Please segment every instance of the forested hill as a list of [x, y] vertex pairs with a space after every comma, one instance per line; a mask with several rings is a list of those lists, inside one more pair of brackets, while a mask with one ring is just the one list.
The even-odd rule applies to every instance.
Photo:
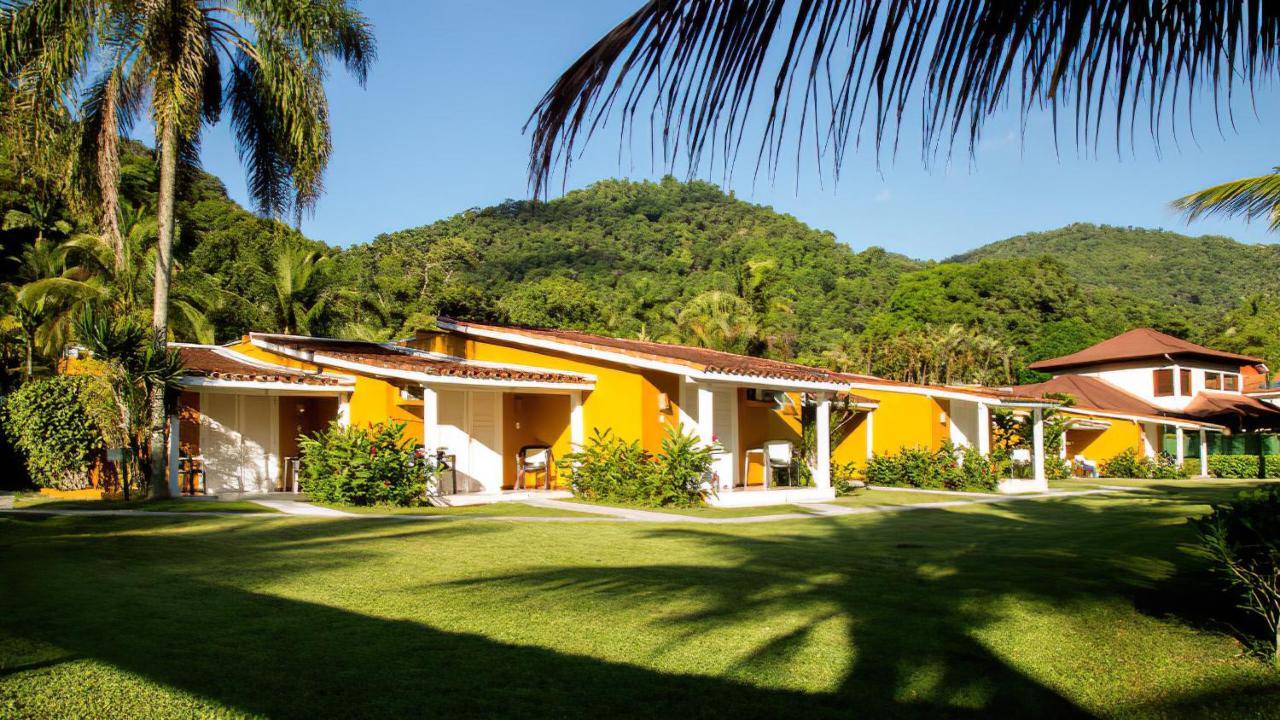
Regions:
[[1189, 236], [1168, 231], [1138, 228], [1074, 224], [1060, 229], [1022, 235], [995, 242], [951, 258], [954, 262], [973, 262], [985, 259], [1032, 258], [1047, 255], [1057, 258], [1071, 276], [1084, 286], [1123, 289], [1163, 301], [1221, 309], [1233, 306], [1251, 294], [1272, 291], [1280, 284], [1280, 245], [1248, 245], [1220, 236]]
[[[1036, 377], [1024, 369], [1031, 360], [1067, 353], [1136, 326], [1150, 326], [1223, 349], [1264, 355], [1280, 367], [1280, 306], [1274, 248], [1246, 247], [1221, 238], [1192, 238], [1146, 230], [1077, 226], [996, 243], [949, 262], [918, 261], [874, 247], [853, 248], [795, 218], [735, 198], [706, 182], [604, 180], [546, 203], [513, 200], [340, 248], [327, 248], [275, 222], [254, 217], [228, 199], [218, 179], [195, 170], [184, 180], [180, 203], [172, 329], [179, 340], [226, 341], [253, 329], [376, 339], [404, 336], [441, 314], [530, 325], [555, 326], [708, 346], [917, 381], [1004, 383]], [[83, 278], [84, 294], [51, 298], [38, 350], [45, 359], [57, 358], [78, 305], [108, 298], [115, 309], [143, 316], [149, 312], [148, 250], [154, 243], [154, 161], [138, 147], [122, 168], [122, 192], [129, 219], [130, 272], [123, 281], [82, 253], [83, 237], [97, 235], [92, 210], [21, 178], [11, 157], [0, 155], [0, 209], [6, 221], [0, 237], [10, 293], [0, 296], [5, 316], [16, 317], [12, 302], [23, 285], [50, 276]], [[14, 366], [26, 342], [14, 320], [0, 336], [0, 353]]]

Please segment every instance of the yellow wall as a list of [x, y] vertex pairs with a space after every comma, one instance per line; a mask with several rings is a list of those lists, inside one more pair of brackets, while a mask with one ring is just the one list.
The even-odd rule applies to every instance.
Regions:
[[[858, 412], [850, 421], [850, 429], [832, 451], [832, 464], [839, 464], [854, 463], [856, 467], [860, 468], [864, 466], [867, 459], [867, 437], [869, 412]], [[874, 430], [878, 430], [877, 421], [873, 421]]]
[[[1145, 453], [1142, 438], [1142, 425], [1132, 421], [1113, 418], [1106, 418], [1112, 424], [1104, 430], [1082, 430], [1072, 429], [1067, 431], [1068, 451], [1068, 460], [1079, 454], [1096, 463], [1116, 456], [1130, 448], [1140, 457]], [[1091, 420], [1100, 419], [1092, 416], [1073, 415], [1069, 411], [1066, 415]]]
[[[668, 373], [640, 370], [624, 365], [554, 351], [510, 345], [499, 342], [456, 335], [435, 333], [421, 335], [411, 344], [419, 348], [480, 361], [513, 364], [592, 375], [596, 378], [594, 390], [583, 391], [583, 418], [586, 439], [590, 439], [595, 429], [611, 429], [614, 435], [626, 441], [637, 440], [650, 452], [657, 452], [667, 427], [677, 426], [679, 419], [679, 377]], [[668, 394], [669, 409], [659, 411], [659, 393]], [[685, 428], [687, 434], [693, 428]]]
[[[790, 441], [798, 453], [802, 434], [798, 393], [789, 393], [792, 404], [781, 410], [776, 410], [773, 403], [748, 401], [746, 388], [739, 388], [737, 392], [738, 414], [738, 447], [737, 462], [741, 463], [746, 450], [761, 448], [766, 441]], [[763, 463], [760, 453], [754, 453], [748, 459], [746, 483], [750, 485], [763, 484]]]
[[[918, 447], [934, 451], [949, 435], [949, 421], [939, 422], [940, 415], [947, 412], [949, 403], [923, 395], [877, 390], [857, 389], [856, 394], [879, 402], [878, 408], [874, 411], [873, 432], [873, 452], [878, 455], [894, 454], [904, 447]], [[865, 431], [864, 427], [862, 452], [865, 456]], [[852, 440], [845, 440], [842, 446], [848, 445]]]
[[[514, 487], [516, 476], [516, 462], [520, 448], [532, 445], [546, 445], [552, 447], [552, 461], [558, 460], [571, 452], [570, 402], [568, 396], [562, 395], [505, 393], [503, 398], [504, 408], [503, 486], [509, 488]], [[540, 474], [536, 476], [530, 475], [525, 478], [526, 487], [545, 481]], [[558, 480], [553, 468], [552, 479]]]

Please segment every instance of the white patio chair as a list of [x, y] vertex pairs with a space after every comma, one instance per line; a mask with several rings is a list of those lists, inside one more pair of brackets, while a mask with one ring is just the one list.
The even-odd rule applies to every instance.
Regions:
[[765, 472], [764, 483], [766, 490], [771, 483], [772, 477], [775, 471], [781, 469], [788, 470], [788, 481], [794, 481], [793, 471], [794, 451], [793, 444], [789, 441], [768, 441], [763, 444]]

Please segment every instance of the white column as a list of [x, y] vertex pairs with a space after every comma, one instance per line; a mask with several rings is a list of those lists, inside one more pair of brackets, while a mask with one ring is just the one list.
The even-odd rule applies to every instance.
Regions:
[[1037, 406], [1033, 411], [1033, 457], [1034, 479], [1038, 483], [1046, 482], [1045, 463], [1043, 410]]
[[1185, 459], [1184, 438], [1184, 432], [1182, 427], [1178, 426], [1175, 428], [1176, 450], [1175, 456], [1178, 466], [1181, 467]]
[[1151, 439], [1152, 431], [1152, 425], [1145, 423], [1139, 424], [1144, 454], [1145, 457], [1152, 458], [1157, 454]]
[[180, 429], [180, 417], [176, 413], [169, 416], [168, 461], [168, 466], [167, 470], [169, 491], [170, 496], [176, 497], [181, 494], [179, 475]]
[[436, 390], [429, 386], [423, 385], [423, 444], [428, 456], [433, 456], [435, 452], [440, 446], [438, 416], [438, 398]]
[[815, 486], [819, 488], [831, 488], [830, 458], [831, 454], [830, 441], [830, 396], [825, 393], [819, 393], [817, 397], [818, 401], [815, 432], [816, 436], [816, 451], [817, 455], [813, 476]]
[[350, 403], [351, 393], [341, 393], [338, 398], [338, 407], [336, 421], [340, 427], [348, 427], [350, 423]]
[[989, 407], [984, 403], [977, 403], [977, 447], [980, 453], [984, 455], [990, 454], [990, 420]]
[[581, 449], [585, 442], [585, 432], [584, 415], [582, 401], [582, 391], [574, 391], [569, 394], [570, 408], [570, 439], [571, 447], [575, 452]]
[[713, 423], [714, 417], [714, 394], [712, 388], [706, 384], [698, 384], [697, 389], [697, 423], [698, 437], [705, 446], [712, 446], [714, 437]]
[[1200, 458], [1200, 475], [1207, 478], [1209, 474], [1207, 457], [1208, 455], [1207, 432], [1203, 429], [1199, 429], [1199, 436]]
[[869, 461], [874, 454], [874, 424], [875, 410], [870, 410], [867, 414], [865, 421], [866, 431], [866, 457]]

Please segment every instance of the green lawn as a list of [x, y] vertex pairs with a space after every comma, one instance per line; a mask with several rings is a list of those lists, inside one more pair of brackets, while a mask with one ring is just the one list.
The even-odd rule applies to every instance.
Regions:
[[855, 507], [874, 506], [895, 506], [957, 501], [969, 501], [981, 499], [975, 496], [959, 494], [914, 492], [902, 490], [875, 490], [861, 489], [855, 491], [851, 494], [840, 496], [830, 503]]
[[417, 515], [462, 516], [577, 517], [588, 517], [589, 513], [534, 506], [518, 502], [500, 502], [494, 503], [449, 507], [426, 506], [410, 507], [370, 506], [355, 506], [330, 503], [316, 503], [317, 505], [352, 513], [382, 515]]
[[800, 513], [809, 514], [813, 512], [801, 505], [776, 505], [753, 507], [736, 507], [725, 508], [705, 506], [688, 508], [666, 507], [659, 508], [566, 497], [565, 502], [623, 508], [662, 513], [697, 517], [720, 518], [755, 517], [791, 513]]
[[247, 501], [193, 500], [174, 498], [155, 500], [132, 500], [127, 502], [120, 500], [64, 500], [54, 497], [31, 494], [16, 497], [14, 507], [18, 509], [77, 510], [128, 510], [181, 512], [276, 513], [276, 510]]
[[0, 717], [769, 717], [1205, 717], [1280, 717], [1280, 675], [1252, 656], [1205, 611], [1211, 585], [1186, 519], [1231, 494], [1231, 488], [1154, 485], [1148, 492], [743, 525], [700, 526], [629, 523], [425, 523], [407, 520], [0, 516]]

